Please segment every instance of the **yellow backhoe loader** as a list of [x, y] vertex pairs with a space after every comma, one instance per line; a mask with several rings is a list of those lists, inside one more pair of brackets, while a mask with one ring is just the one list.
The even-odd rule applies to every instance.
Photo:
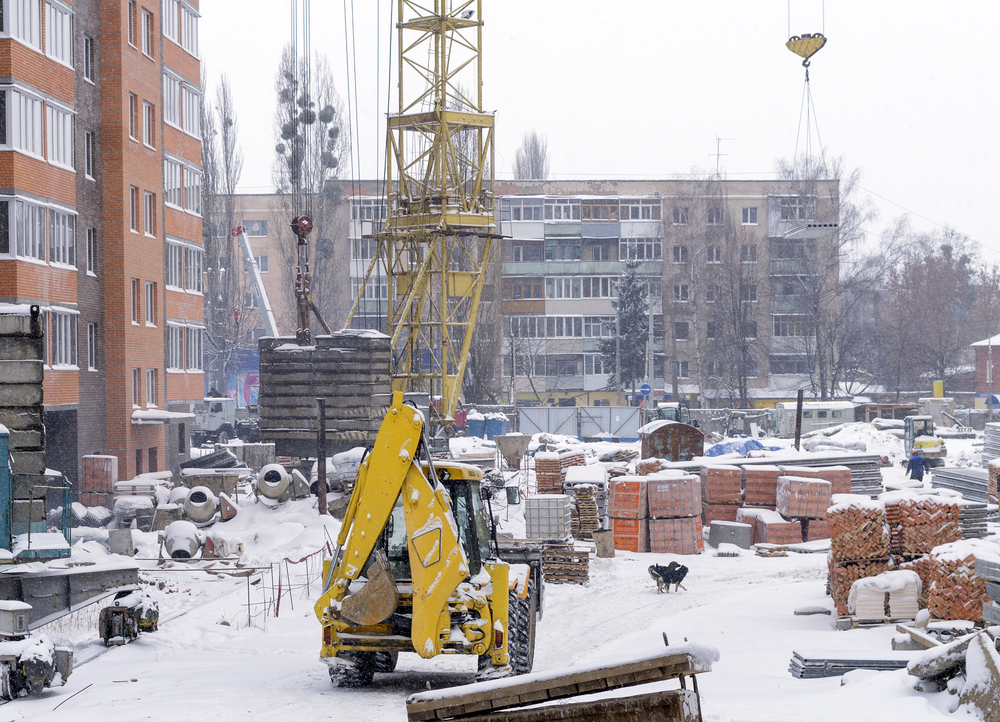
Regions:
[[414, 652], [426, 659], [441, 654], [477, 654], [480, 679], [529, 672], [533, 662], [535, 621], [540, 615], [542, 583], [539, 554], [531, 554], [530, 544], [509, 549], [508, 562], [500, 558], [494, 521], [488, 509], [489, 493], [478, 467], [432, 459], [427, 449], [423, 415], [394, 392], [392, 404], [381, 425], [374, 446], [361, 463], [333, 558], [324, 564], [324, 591], [314, 608], [324, 630], [320, 657], [329, 667], [331, 679], [342, 687], [370, 685], [374, 672], [392, 672], [400, 652]]

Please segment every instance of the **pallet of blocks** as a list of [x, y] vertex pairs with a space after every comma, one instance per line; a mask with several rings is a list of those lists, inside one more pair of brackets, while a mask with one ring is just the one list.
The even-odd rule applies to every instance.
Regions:
[[562, 494], [562, 475], [559, 454], [555, 452], [537, 452], [534, 457], [534, 463], [536, 482], [536, 494]]
[[785, 517], [791, 519], [825, 519], [830, 502], [832, 485], [825, 480], [783, 475], [779, 477], [776, 492], [776, 510]]
[[988, 600], [986, 580], [975, 573], [979, 557], [989, 562], [997, 558], [998, 548], [995, 543], [983, 540], [971, 539], [938, 546], [929, 555], [931, 564], [929, 588], [927, 594], [927, 604], [932, 618], [946, 620], [967, 620], [975, 622], [982, 620], [984, 605]]
[[582, 449], [569, 449], [559, 452], [559, 464], [560, 468], [561, 482], [566, 480], [567, 470], [572, 467], [579, 467], [586, 466], [586, 458]]
[[849, 615], [849, 599], [851, 587], [857, 580], [877, 576], [889, 570], [889, 560], [864, 560], [849, 562], [834, 562], [832, 556], [828, 555], [828, 569], [830, 577], [830, 592], [836, 607], [838, 615], [842, 617]]
[[661, 554], [695, 555], [704, 552], [704, 543], [702, 526], [699, 517], [682, 517], [684, 518], [648, 519], [649, 551]]
[[851, 479], [851, 469], [846, 466], [834, 466], [814, 467], [783, 465], [780, 468], [783, 476], [792, 476], [824, 480], [831, 483], [831, 494], [852, 494]]
[[915, 571], [891, 570], [877, 576], [858, 579], [852, 584], [848, 599], [848, 611], [858, 621], [909, 620], [915, 619], [920, 609], [919, 601], [922, 581]]
[[1000, 474], [1000, 459], [993, 459], [987, 463], [988, 472], [987, 493], [987, 502], [993, 504], [998, 504], [998, 474]]
[[572, 499], [571, 516], [571, 532], [574, 539], [591, 540], [593, 532], [601, 528], [601, 521], [598, 514], [597, 491], [595, 487], [590, 485], [578, 485], [573, 488], [572, 494], [566, 494]]
[[984, 602], [983, 613], [983, 620], [989, 625], [1000, 625], [1000, 552], [994, 558], [987, 558], [985, 554], [977, 558], [975, 572], [980, 578], [984, 579], [988, 601]]
[[610, 511], [613, 536], [616, 549], [624, 551], [649, 552], [647, 508], [647, 477], [627, 476], [618, 477], [612, 480], [611, 488]]
[[562, 584], [586, 584], [589, 580], [589, 560], [590, 552], [586, 550], [575, 550], [572, 544], [546, 544], [543, 550], [541, 562], [543, 576], [545, 583]]
[[743, 507], [738, 509], [735, 521], [753, 525], [753, 544], [791, 545], [802, 542], [802, 528], [799, 521], [789, 521], [781, 516], [778, 512], [770, 509]]
[[778, 478], [782, 475], [780, 467], [769, 465], [748, 465], [743, 467], [744, 502], [747, 506], [767, 508], [774, 508], [776, 504], [776, 495]]
[[958, 541], [962, 539], [960, 510], [956, 500], [940, 495], [927, 495], [905, 491], [885, 493], [879, 497], [885, 504], [887, 522], [889, 527], [891, 551], [895, 555], [912, 558], [928, 553], [939, 545]]
[[828, 557], [830, 592], [839, 615], [843, 617], [849, 614], [849, 598], [853, 584], [859, 580], [879, 575], [889, 569], [890, 545], [884, 503], [862, 495], [838, 495], [833, 499], [834, 503], [828, 510], [827, 520], [831, 535], [831, 547]]
[[602, 464], [591, 464], [584, 466], [576, 466], [567, 468], [562, 488], [564, 493], [572, 495], [577, 486], [586, 485], [594, 488], [598, 517], [602, 520], [608, 516], [609, 492], [608, 469]]
[[686, 474], [678, 470], [665, 470], [647, 476], [647, 506], [649, 517], [649, 537], [650, 551], [654, 553], [696, 554], [705, 551], [700, 513], [702, 509], [701, 496], [701, 479], [697, 476]]
[[701, 513], [703, 525], [710, 526], [712, 521], [736, 521], [737, 510], [742, 503], [742, 471], [739, 467], [724, 465], [711, 465], [700, 468], [700, 476], [702, 484], [702, 508]]

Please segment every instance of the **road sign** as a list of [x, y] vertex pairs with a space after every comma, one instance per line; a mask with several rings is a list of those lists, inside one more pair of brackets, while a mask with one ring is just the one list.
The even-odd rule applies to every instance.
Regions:
[[644, 395], [648, 396], [651, 393], [652, 389], [650, 385], [648, 384], [643, 384], [640, 388], [640, 392]]

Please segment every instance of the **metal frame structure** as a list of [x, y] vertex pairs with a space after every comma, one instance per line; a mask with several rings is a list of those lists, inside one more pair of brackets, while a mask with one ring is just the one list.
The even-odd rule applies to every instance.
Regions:
[[348, 320], [349, 326], [375, 268], [386, 271], [389, 287], [387, 313], [393, 348], [392, 373], [394, 391], [425, 392], [431, 397], [432, 423], [451, 424], [461, 388], [487, 269], [500, 247], [493, 210], [494, 116], [482, 111], [482, 29], [481, 0], [398, 0], [398, 113], [389, 115], [387, 131], [387, 216], [381, 232], [375, 234], [378, 246]]

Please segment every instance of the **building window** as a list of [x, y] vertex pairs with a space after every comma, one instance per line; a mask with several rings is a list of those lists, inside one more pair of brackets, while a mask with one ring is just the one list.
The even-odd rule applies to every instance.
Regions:
[[598, 355], [592, 355], [588, 354], [584, 356], [585, 364], [585, 375], [606, 375], [607, 373], [604, 369], [602, 356]]
[[679, 340], [685, 340], [689, 339], [689, 322], [674, 322], [674, 339]]
[[504, 280], [504, 298], [508, 300], [539, 299], [552, 296], [548, 296], [548, 281], [553, 279], [544, 279], [545, 287], [545, 295], [543, 295], [543, 279], [539, 278], [513, 278]]
[[801, 197], [780, 198], [781, 220], [805, 221], [813, 219], [815, 212], [815, 200]]
[[142, 52], [146, 55], [151, 58], [153, 51], [153, 28], [154, 26], [152, 13], [147, 10], [143, 9], [142, 14]]
[[384, 198], [368, 198], [356, 199], [351, 199], [351, 220], [371, 221], [386, 218], [386, 207]]
[[93, 83], [94, 79], [94, 39], [85, 35], [84, 40], [83, 61], [84, 79], [89, 82]]
[[709, 377], [717, 376], [719, 372], [720, 367], [718, 363], [714, 361], [708, 361], [706, 364], [706, 372]]
[[12, 14], [10, 30], [12, 36], [37, 49], [41, 49], [40, 40], [40, 6], [38, 0], [10, 0], [7, 4]]
[[148, 450], [148, 466], [150, 474], [158, 472], [158, 451], [157, 447], [150, 447]]
[[723, 221], [723, 213], [721, 207], [709, 207], [707, 211], [707, 225], [721, 225]]
[[138, 140], [138, 100], [136, 94], [129, 92], [129, 137], [133, 140]]
[[151, 148], [155, 147], [155, 110], [153, 104], [143, 101], [143, 141], [146, 146]]
[[179, 43], [180, 38], [179, 33], [180, 0], [163, 0], [162, 7], [162, 14], [161, 19], [163, 35], [173, 41]]
[[742, 207], [742, 225], [758, 225], [758, 207]]
[[88, 228], [86, 233], [87, 253], [87, 265], [86, 269], [89, 275], [96, 275], [96, 255], [97, 251], [96, 247], [97, 241], [95, 228]]
[[202, 354], [203, 328], [186, 327], [187, 345], [187, 371], [199, 371], [203, 369]]
[[686, 284], [673, 285], [673, 298], [674, 302], [686, 303], [690, 300], [689, 295], [689, 286]]
[[196, 137], [200, 137], [200, 106], [201, 96], [190, 86], [185, 85], [183, 88], [183, 130], [187, 133]]
[[568, 198], [553, 198], [544, 200], [545, 220], [580, 220], [580, 201]]
[[611, 330], [616, 319], [611, 316], [606, 317], [598, 316], [584, 317], [584, 333], [585, 337], [589, 337], [598, 338], [611, 335]]
[[255, 256], [254, 259], [256, 265], [259, 272], [263, 274], [268, 272], [268, 256], [264, 255], [265, 256]]
[[181, 125], [181, 92], [182, 84], [180, 80], [168, 74], [164, 74], [163, 79], [163, 103], [162, 112], [164, 122], [179, 128]]
[[189, 291], [198, 292], [202, 292], [202, 263], [203, 251], [192, 248], [185, 248], [185, 289]]
[[48, 127], [48, 156], [49, 162], [69, 168], [73, 168], [73, 122], [72, 115], [51, 105], [47, 105]]
[[181, 164], [173, 160], [164, 159], [164, 202], [168, 205], [181, 208]]
[[200, 215], [201, 209], [202, 175], [201, 173], [190, 168], [184, 167], [184, 207], [187, 211]]
[[138, 217], [139, 213], [138, 200], [138, 189], [133, 186], [130, 189], [130, 230], [137, 233], [138, 225]]
[[165, 282], [167, 286], [183, 290], [183, 247], [174, 243], [166, 243], [166, 267]]
[[675, 207], [673, 209], [673, 225], [688, 225], [688, 207]]
[[756, 322], [746, 322], [742, 324], [742, 335], [744, 339], [757, 339], [757, 326]]
[[514, 245], [512, 251], [513, 262], [536, 262], [541, 260], [541, 244], [526, 244], [524, 245]]
[[88, 356], [88, 369], [92, 371], [98, 370], [97, 361], [97, 324], [89, 322], [87, 330]]
[[721, 299], [721, 286], [717, 284], [709, 284], [706, 288], [706, 303], [718, 303]]
[[757, 288], [756, 284], [745, 284], [740, 287], [740, 300], [745, 303], [750, 302], [750, 303], [758, 301], [757, 292]]
[[551, 338], [583, 338], [583, 317], [565, 316], [546, 316], [546, 323], [545, 336]]
[[155, 237], [155, 194], [148, 191], [144, 193], [144, 231], [147, 236]]
[[[135, 449], [136, 472], [136, 476], [142, 474], [143, 464], [143, 449]], [[138, 397], [136, 393], [133, 406], [138, 407]], [[136, 379], [136, 385], [138, 382], [137, 377]], [[137, 369], [135, 373], [138, 373]]]
[[[369, 239], [353, 239], [352, 244], [352, 259], [357, 260], [371, 260], [376, 254], [378, 247], [378, 240], [367, 238]], [[250, 225], [243, 225], [244, 233], [249, 237]]]
[[773, 336], [778, 337], [803, 337], [812, 335], [812, 325], [807, 315], [788, 315], [776, 316], [772, 316], [773, 328]]
[[51, 314], [51, 332], [52, 338], [51, 343], [52, 367], [75, 367], [77, 363], [77, 314], [63, 313], [53, 310]]
[[678, 379], [687, 379], [690, 377], [689, 372], [689, 361], [685, 360], [675, 362], [674, 366], [675, 374]]
[[741, 262], [750, 264], [757, 263], [757, 245], [746, 244], [741, 246]]
[[647, 238], [623, 238], [619, 239], [619, 260], [662, 260], [662, 239], [658, 238], [649, 237]]
[[155, 326], [156, 322], [156, 283], [147, 281], [145, 284], [145, 322], [147, 326]]
[[600, 221], [615, 221], [619, 220], [619, 211], [617, 199], [588, 199], [581, 202], [581, 212], [583, 220]]
[[[254, 220], [252, 221], [245, 221], [243, 226], [245, 234], [249, 237], [267, 237], [267, 221], [263, 220]], [[371, 258], [371, 256], [367, 256], [367, 258]], [[226, 235], [224, 233], [219, 235]]]
[[758, 377], [758, 364], [756, 359], [751, 358], [747, 359], [746, 366], [746, 372], [747, 378], [754, 379]]
[[72, 67], [72, 43], [73, 39], [72, 26], [72, 15], [67, 11], [50, 3], [46, 3], [46, 54], [61, 63]]
[[46, 208], [33, 205], [17, 199], [15, 203], [15, 228], [17, 256], [45, 261], [45, 246]]
[[804, 355], [772, 355], [769, 360], [770, 370], [770, 374], [807, 374], [811, 372], [808, 356]]
[[50, 226], [49, 230], [50, 258], [51, 262], [75, 267], [75, 216], [50, 209], [49, 214]]
[[[139, 368], [132, 368], [132, 403], [133, 407], [139, 407], [140, 391], [140, 372]], [[141, 464], [141, 456], [139, 456], [139, 452], [137, 449], [137, 463]]]
[[166, 365], [168, 370], [182, 371], [184, 367], [183, 344], [183, 327], [174, 325], [168, 325], [167, 330], [167, 358]]
[[718, 322], [710, 321], [707, 323], [706, 338], [710, 340], [713, 340], [721, 338], [721, 324]]
[[40, 158], [43, 158], [43, 130], [42, 101], [16, 90], [9, 91], [11, 98], [11, 121], [12, 129], [10, 141], [12, 147]]
[[505, 199], [503, 205], [507, 208], [509, 215], [509, 220], [514, 221], [543, 221], [543, 201], [540, 199]]
[[85, 166], [85, 174], [87, 178], [93, 180], [95, 176], [94, 163], [94, 136], [93, 132], [87, 131], [84, 136]]
[[721, 246], [707, 246], [707, 263], [712, 264], [717, 264], [721, 263]]
[[661, 216], [661, 201], [658, 199], [621, 199], [620, 204], [622, 221], [631, 220], [660, 220]]
[[157, 402], [156, 391], [157, 393], [156, 373], [156, 369], [146, 369], [146, 405], [148, 406], [155, 407]]
[[353, 297], [363, 300], [370, 301], [388, 298], [388, 280], [383, 278], [379, 283], [375, 280], [370, 280], [363, 290], [361, 286], [363, 278], [351, 278], [351, 292]]
[[593, 247], [593, 261], [603, 261], [605, 262], [610, 260], [610, 247], [606, 244], [595, 244]]
[[133, 278], [131, 280], [131, 320], [133, 324], [138, 324], [140, 314], [139, 285], [139, 279]]
[[673, 263], [688, 263], [688, 246], [676, 245], [673, 248]]
[[182, 6], [182, 35], [183, 47], [191, 54], [197, 57], [199, 53], [198, 16], [194, 11], [185, 6]]

